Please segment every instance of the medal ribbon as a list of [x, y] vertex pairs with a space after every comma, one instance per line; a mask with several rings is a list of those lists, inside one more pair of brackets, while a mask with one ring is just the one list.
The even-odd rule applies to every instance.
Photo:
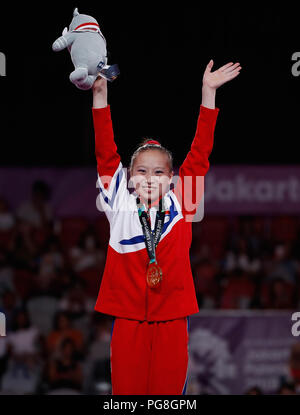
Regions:
[[156, 262], [155, 248], [156, 248], [161, 236], [162, 232], [163, 225], [164, 223], [165, 211], [163, 207], [162, 197], [159, 202], [159, 209], [156, 214], [155, 226], [152, 234], [150, 222], [150, 216], [146, 211], [144, 205], [140, 203], [140, 198], [137, 197], [136, 201], [138, 209], [139, 217], [140, 222], [142, 227], [145, 238], [145, 242], [148, 255], [150, 259], [150, 263]]

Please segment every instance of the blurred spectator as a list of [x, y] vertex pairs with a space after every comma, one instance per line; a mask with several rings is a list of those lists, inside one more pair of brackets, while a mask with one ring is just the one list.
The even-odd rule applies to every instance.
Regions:
[[83, 232], [77, 245], [71, 248], [69, 254], [72, 267], [74, 271], [79, 272], [89, 268], [95, 268], [102, 266], [105, 255], [100, 245], [96, 232], [90, 227], [84, 232]]
[[[8, 359], [8, 354], [7, 339], [6, 335], [4, 338], [4, 336], [2, 337], [3, 334], [1, 330], [0, 337], [0, 387], [1, 385], [1, 379], [4, 372], [6, 371]], [[4, 313], [4, 309], [3, 309], [0, 304], [0, 313]], [[7, 333], [7, 328], [6, 326], [5, 328], [5, 333]], [[6, 323], [5, 322], [5, 327], [6, 325]]]
[[59, 302], [58, 306], [60, 310], [66, 311], [71, 320], [74, 321], [74, 319], [80, 318], [84, 316], [93, 309], [94, 304], [90, 302], [89, 298], [86, 296], [84, 288], [84, 282], [81, 280], [77, 280], [69, 289], [67, 293], [63, 296]]
[[295, 259], [291, 257], [291, 245], [287, 243], [280, 243], [275, 245], [273, 253], [272, 264], [271, 262], [270, 268], [266, 276], [267, 280], [278, 279], [285, 280], [286, 282], [294, 284], [297, 282], [297, 274], [299, 271], [299, 263]]
[[34, 286], [31, 291], [30, 296], [50, 295], [57, 296], [57, 287], [58, 273], [63, 269], [64, 265], [64, 259], [63, 254], [60, 249], [59, 239], [54, 235], [50, 235], [44, 243], [38, 250], [37, 254], [35, 258], [35, 267], [36, 271], [34, 277]]
[[56, 271], [55, 279], [53, 280], [52, 281], [51, 285], [51, 289], [54, 295], [57, 297], [61, 298], [68, 294], [69, 291], [74, 285], [78, 279], [77, 275], [73, 270], [66, 266], [62, 267], [64, 268], [58, 268]]
[[217, 265], [211, 260], [204, 258], [194, 267], [193, 271], [195, 286], [196, 294], [199, 306], [203, 308], [211, 308], [216, 307], [217, 299], [219, 291], [219, 285], [216, 279], [216, 277], [218, 270]]
[[88, 393], [110, 393], [111, 388], [110, 365], [110, 345], [112, 324], [113, 318], [110, 316], [103, 315], [98, 313], [94, 313], [93, 316], [91, 336], [89, 340], [89, 350], [85, 360], [86, 368], [86, 376], [85, 387]]
[[0, 340], [0, 386], [2, 377], [5, 372], [7, 368], [8, 360], [8, 355], [7, 338], [5, 337], [1, 337]]
[[245, 395], [263, 395], [262, 389], [257, 386], [254, 386], [250, 388], [245, 392]]
[[252, 216], [243, 216], [239, 218], [239, 232], [240, 238], [239, 236], [238, 241], [241, 237], [243, 240], [247, 241], [247, 248], [248, 254], [252, 257], [258, 257], [263, 249], [262, 226], [261, 222], [255, 220], [256, 218]]
[[13, 261], [16, 268], [21, 268], [34, 269], [36, 266], [36, 262], [35, 260], [38, 253], [38, 247], [36, 242], [34, 238], [34, 229], [30, 223], [25, 220], [18, 220], [17, 223], [11, 250], [12, 250]]
[[213, 260], [213, 255], [211, 249], [208, 244], [205, 243], [205, 241], [200, 242], [201, 238], [196, 234], [195, 240], [193, 239], [191, 246], [190, 257], [191, 265], [193, 268], [200, 262], [204, 259], [207, 260]]
[[4, 251], [0, 249], [0, 296], [3, 291], [9, 290], [13, 291], [15, 289], [14, 284], [14, 280], [13, 275], [14, 277], [13, 267], [12, 267], [8, 258], [8, 254], [4, 252]]
[[278, 277], [262, 285], [261, 301], [263, 308], [270, 309], [291, 309], [295, 308], [296, 304], [296, 294], [294, 285], [282, 278]]
[[87, 296], [85, 289], [85, 281], [79, 279], [74, 282], [72, 287], [68, 291], [60, 300], [58, 305], [58, 309], [67, 312], [69, 317], [72, 321], [73, 327], [77, 329], [82, 333], [84, 340], [88, 337], [89, 331], [89, 312], [93, 309], [95, 302], [91, 300], [91, 298]]
[[28, 313], [26, 309], [21, 308], [17, 310], [15, 314], [14, 319], [12, 330], [8, 335], [7, 339], [10, 352], [10, 358], [15, 360], [17, 362], [23, 363], [32, 366], [38, 362], [38, 354], [40, 343], [39, 332], [37, 328], [31, 325]]
[[47, 227], [53, 219], [53, 215], [51, 207], [49, 204], [49, 202], [51, 195], [51, 190], [48, 184], [41, 180], [36, 180], [32, 185], [31, 194], [31, 198], [21, 203], [16, 212], [18, 218], [28, 223], [37, 228], [42, 227]]
[[240, 237], [234, 249], [227, 251], [223, 267], [225, 272], [230, 272], [236, 268], [240, 268], [248, 273], [259, 273], [261, 266], [261, 262], [258, 257], [255, 257], [251, 251], [245, 238]]
[[256, 287], [254, 283], [247, 272], [240, 268], [236, 268], [228, 274], [226, 278], [223, 282], [223, 288], [221, 297], [220, 302], [220, 307], [226, 309], [246, 308], [250, 308], [251, 302], [254, 296]]
[[279, 388], [277, 392], [278, 395], [294, 395], [298, 394], [296, 392], [294, 383], [290, 382], [284, 382]]
[[105, 315], [95, 312], [93, 315], [92, 327], [88, 356], [89, 359], [94, 360], [102, 360], [106, 359], [110, 357], [110, 343], [113, 317]]
[[297, 232], [297, 236], [293, 242], [291, 248], [291, 253], [294, 259], [298, 261], [299, 264], [300, 260], [300, 225]]
[[83, 374], [81, 364], [78, 359], [74, 342], [71, 338], [65, 338], [60, 344], [58, 351], [54, 355], [50, 357], [48, 367], [47, 378], [50, 389], [71, 388], [69, 389], [81, 390], [83, 381]]
[[14, 291], [7, 290], [2, 293], [1, 302], [2, 308], [5, 315], [6, 323], [6, 332], [8, 333], [13, 330], [14, 321], [14, 317], [16, 313], [18, 308], [20, 308], [21, 304], [21, 302]]
[[42, 363], [40, 358], [41, 344], [42, 339], [37, 328], [31, 325], [28, 314], [26, 309], [19, 309], [15, 315], [12, 333], [8, 333], [7, 338], [8, 351], [9, 355], [7, 369], [2, 378], [2, 390], [9, 392], [34, 393], [38, 384], [41, 366]]
[[8, 203], [4, 198], [0, 197], [0, 232], [5, 232], [9, 231], [13, 229], [16, 221], [15, 220], [15, 216], [13, 212], [12, 212]]
[[35, 327], [37, 327], [43, 336], [47, 336], [50, 331], [52, 327], [54, 314], [57, 312], [57, 307], [58, 299], [52, 296], [45, 293], [44, 295], [30, 297], [26, 302], [29, 315], [31, 320]]
[[64, 268], [64, 259], [62, 250], [58, 236], [50, 235], [48, 239], [46, 240], [44, 245], [41, 250], [40, 261], [40, 269], [43, 275], [55, 275], [58, 270]]
[[64, 339], [68, 338], [73, 340], [75, 345], [76, 350], [79, 356], [83, 355], [84, 341], [83, 335], [81, 331], [72, 327], [71, 320], [67, 312], [63, 311], [58, 311], [55, 315], [54, 319], [54, 323], [52, 331], [48, 334], [47, 339], [47, 349], [49, 354], [53, 354], [57, 350]]
[[47, 269], [47, 267], [40, 267], [39, 265], [37, 272], [34, 277], [34, 286], [32, 291], [30, 297], [33, 297], [47, 295], [53, 295], [53, 285], [55, 284], [56, 276], [57, 278], [55, 271], [51, 272], [47, 272], [51, 270], [52, 269]]

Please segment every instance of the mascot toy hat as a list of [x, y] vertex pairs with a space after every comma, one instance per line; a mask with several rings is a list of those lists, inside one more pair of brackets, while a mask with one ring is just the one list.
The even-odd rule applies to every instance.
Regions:
[[67, 26], [63, 31], [62, 36], [55, 41], [52, 46], [53, 51], [60, 51], [66, 48], [69, 50], [75, 69], [69, 76], [72, 83], [76, 85], [79, 89], [86, 90], [90, 89], [98, 75], [101, 76], [109, 81], [113, 81], [120, 73], [118, 65], [107, 65], [107, 58], [106, 41], [100, 30], [98, 22], [91, 16], [79, 13], [77, 8], [74, 8], [73, 17], [68, 31]]

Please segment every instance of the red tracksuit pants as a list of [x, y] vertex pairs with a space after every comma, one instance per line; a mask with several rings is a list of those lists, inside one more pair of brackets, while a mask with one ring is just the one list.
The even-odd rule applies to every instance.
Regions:
[[111, 333], [110, 355], [112, 395], [158, 395], [162, 394], [171, 395], [178, 395], [185, 394], [187, 381], [189, 326], [189, 316], [174, 320], [151, 322], [114, 317]]

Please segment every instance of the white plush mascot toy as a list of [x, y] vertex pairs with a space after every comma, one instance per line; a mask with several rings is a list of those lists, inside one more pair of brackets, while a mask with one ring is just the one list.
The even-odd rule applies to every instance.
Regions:
[[79, 89], [86, 90], [90, 89], [98, 75], [112, 82], [120, 73], [118, 65], [107, 65], [107, 58], [106, 41], [96, 20], [91, 16], [79, 13], [77, 8], [74, 8], [73, 17], [68, 31], [67, 26], [63, 31], [62, 36], [55, 41], [52, 46], [53, 51], [60, 51], [66, 48], [69, 50], [75, 69], [70, 75], [71, 82], [76, 85]]

